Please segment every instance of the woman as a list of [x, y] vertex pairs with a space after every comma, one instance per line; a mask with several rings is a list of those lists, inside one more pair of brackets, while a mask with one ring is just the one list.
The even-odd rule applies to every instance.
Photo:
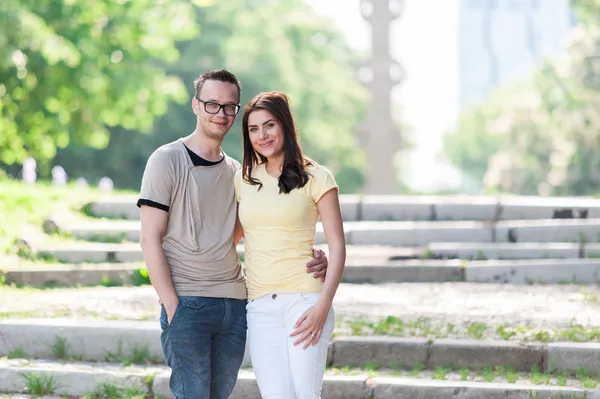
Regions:
[[[243, 118], [243, 167], [235, 176], [235, 181], [239, 220], [244, 231], [239, 230], [236, 239], [244, 235], [248, 303], [247, 307], [248, 337], [251, 360], [262, 397], [270, 399], [311, 399], [320, 397], [329, 341], [334, 330], [335, 318], [332, 302], [343, 273], [345, 258], [345, 242], [336, 181], [329, 171], [303, 155], [298, 142], [298, 134], [287, 96], [279, 92], [269, 92], [256, 95], [245, 108]], [[316, 227], [320, 215], [329, 249], [329, 265], [325, 281], [311, 277], [305, 270], [305, 263], [312, 258]]]

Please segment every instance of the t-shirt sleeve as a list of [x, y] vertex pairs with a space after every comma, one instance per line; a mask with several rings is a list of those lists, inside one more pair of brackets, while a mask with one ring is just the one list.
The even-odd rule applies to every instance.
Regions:
[[238, 170], [235, 175], [234, 178], [235, 193], [236, 197], [236, 201], [239, 202], [240, 200], [240, 194], [242, 175], [241, 170]]
[[323, 195], [327, 192], [332, 189], [339, 189], [334, 177], [330, 171], [326, 167], [322, 166], [318, 166], [312, 173], [311, 171], [312, 177], [310, 183], [309, 191], [310, 196], [315, 203], [317, 203]]
[[174, 169], [166, 151], [157, 150], [149, 157], [143, 174], [139, 198], [137, 204], [138, 208], [144, 205], [152, 206], [168, 212], [171, 204], [171, 200], [174, 178]]

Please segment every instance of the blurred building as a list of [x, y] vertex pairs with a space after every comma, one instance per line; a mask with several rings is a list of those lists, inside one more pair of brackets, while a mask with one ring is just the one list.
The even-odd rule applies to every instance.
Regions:
[[461, 111], [466, 106], [486, 99], [493, 88], [505, 85], [526, 75], [547, 56], [554, 55], [561, 52], [569, 32], [575, 22], [568, 0], [460, 0], [459, 7], [458, 39], [459, 43], [459, 71], [458, 94]]

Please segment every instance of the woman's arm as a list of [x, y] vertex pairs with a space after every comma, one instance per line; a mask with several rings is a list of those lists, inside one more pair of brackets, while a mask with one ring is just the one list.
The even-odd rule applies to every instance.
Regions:
[[295, 326], [296, 330], [292, 332], [290, 336], [302, 335], [294, 342], [295, 346], [305, 341], [304, 350], [310, 345], [316, 345], [320, 338], [328, 314], [331, 308], [335, 294], [342, 278], [346, 257], [345, 239], [337, 189], [331, 189], [320, 198], [317, 205], [328, 243], [329, 251], [329, 264], [323, 290], [317, 304], [310, 308], [300, 317]]
[[323, 195], [317, 203], [318, 209], [323, 226], [326, 239], [328, 243], [329, 257], [327, 273], [320, 301], [329, 309], [332, 305], [335, 294], [342, 278], [346, 259], [346, 248], [343, 224], [339, 201], [338, 192], [336, 189], [331, 189]]

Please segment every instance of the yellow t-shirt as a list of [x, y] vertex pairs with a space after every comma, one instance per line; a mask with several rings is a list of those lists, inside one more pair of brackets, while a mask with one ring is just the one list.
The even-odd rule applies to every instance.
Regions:
[[244, 232], [246, 275], [249, 299], [255, 299], [270, 293], [320, 292], [324, 284], [306, 271], [306, 265], [312, 258], [312, 250], [314, 246], [318, 216], [317, 203], [323, 194], [330, 190], [338, 187], [333, 176], [327, 168], [316, 164], [307, 168], [309, 180], [303, 188], [293, 190], [288, 194], [279, 194], [278, 179], [269, 176], [263, 164], [256, 166], [252, 172], [253, 177], [258, 179], [263, 185], [259, 192], [258, 186], [251, 185], [242, 180], [242, 171], [238, 170], [234, 178], [236, 195], [239, 205], [239, 216]]

